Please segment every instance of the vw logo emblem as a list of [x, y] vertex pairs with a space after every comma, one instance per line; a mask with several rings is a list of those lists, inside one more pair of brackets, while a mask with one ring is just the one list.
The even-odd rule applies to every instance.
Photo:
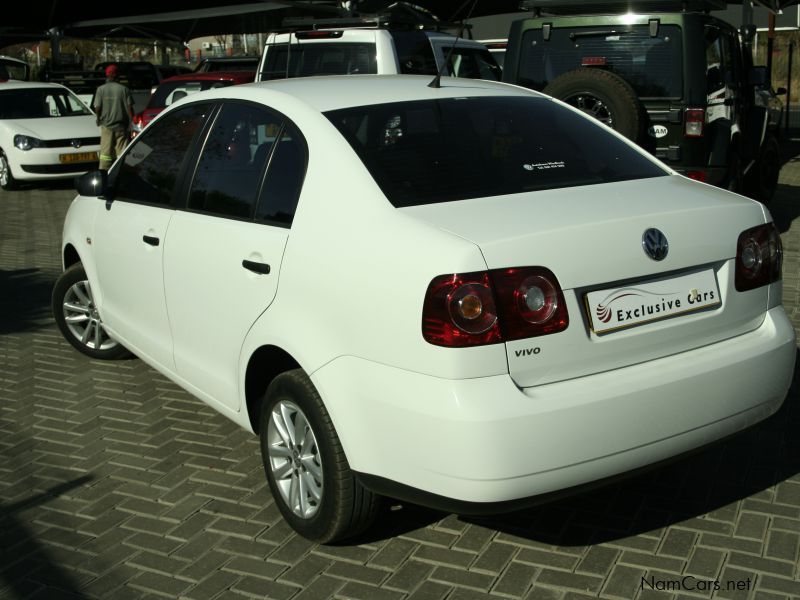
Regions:
[[642, 245], [645, 252], [650, 258], [656, 261], [661, 261], [667, 256], [669, 248], [669, 244], [665, 235], [659, 230], [655, 228], [649, 228], [644, 233], [642, 239]]
[[72, 139], [70, 143], [73, 148], [80, 148], [82, 145], [82, 143], [80, 139]]

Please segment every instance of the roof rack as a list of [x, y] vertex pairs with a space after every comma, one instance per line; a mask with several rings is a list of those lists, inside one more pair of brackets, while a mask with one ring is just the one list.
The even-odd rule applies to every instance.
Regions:
[[524, 10], [532, 10], [535, 14], [562, 15], [634, 13], [695, 12], [709, 12], [713, 10], [724, 10], [729, 2], [723, 0], [598, 0], [521, 0], [519, 7]]
[[[461, 24], [441, 21], [436, 15], [415, 5], [411, 5], [406, 2], [396, 2], [388, 7], [385, 11], [375, 13], [365, 14], [351, 11], [339, 17], [325, 18], [302, 17], [298, 18], [285, 18], [282, 22], [282, 29], [291, 31], [339, 28], [352, 28], [417, 29], [431, 30], [454, 29], [459, 28]], [[471, 28], [471, 24], [466, 27]]]

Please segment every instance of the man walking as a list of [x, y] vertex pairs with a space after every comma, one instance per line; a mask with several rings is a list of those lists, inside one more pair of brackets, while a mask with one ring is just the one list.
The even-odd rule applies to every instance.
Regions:
[[133, 101], [129, 88], [117, 82], [118, 70], [117, 66], [113, 64], [107, 67], [105, 71], [107, 82], [99, 87], [95, 95], [94, 108], [96, 115], [96, 121], [101, 130], [100, 169], [108, 170], [127, 145], [129, 138], [129, 131], [133, 116]]

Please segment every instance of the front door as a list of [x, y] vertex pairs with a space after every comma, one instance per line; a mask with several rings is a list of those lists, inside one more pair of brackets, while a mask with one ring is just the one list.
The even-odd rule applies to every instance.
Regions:
[[98, 277], [101, 289], [100, 309], [105, 325], [113, 335], [137, 354], [170, 370], [174, 369], [171, 333], [167, 314], [163, 278], [163, 255], [167, 232], [175, 214], [174, 195], [193, 139], [202, 127], [211, 105], [193, 105], [166, 115], [137, 138], [116, 165], [110, 176], [114, 199], [107, 202], [106, 210], [98, 210], [94, 230], [94, 244]]

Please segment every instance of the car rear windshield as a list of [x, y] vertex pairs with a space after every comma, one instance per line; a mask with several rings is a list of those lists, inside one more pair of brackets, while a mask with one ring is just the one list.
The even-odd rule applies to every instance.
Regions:
[[355, 43], [293, 42], [289, 44], [276, 44], [268, 46], [266, 62], [261, 76], [263, 80], [320, 75], [377, 74], [376, 49], [374, 43]]
[[523, 34], [518, 81], [520, 85], [541, 91], [557, 77], [569, 71], [583, 67], [602, 68], [618, 74], [632, 86], [640, 98], [682, 98], [681, 36], [679, 27], [672, 25], [660, 25], [657, 36], [651, 36], [649, 28], [646, 24], [621, 27], [602, 26], [578, 28], [553, 27], [550, 32], [550, 40], [544, 41], [542, 29], [530, 29]]
[[392, 204], [399, 207], [636, 179], [667, 175], [666, 171], [595, 121], [543, 97], [469, 97], [372, 105], [327, 112], [326, 116], [349, 142]]
[[29, 119], [72, 116], [82, 116], [92, 114], [80, 101], [76, 96], [63, 89], [36, 88], [18, 90], [0, 91], [0, 119]]
[[226, 87], [232, 85], [233, 81], [215, 80], [204, 80], [200, 81], [179, 81], [162, 83], [158, 86], [148, 102], [147, 108], [163, 108], [188, 95], [201, 91], [222, 87]]

